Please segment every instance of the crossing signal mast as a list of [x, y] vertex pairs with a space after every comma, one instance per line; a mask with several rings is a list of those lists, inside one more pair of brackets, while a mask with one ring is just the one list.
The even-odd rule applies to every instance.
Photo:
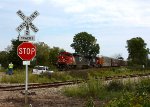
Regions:
[[[20, 9], [19, 11], [18, 9], [17, 14], [23, 21], [16, 29], [16, 30], [19, 34], [19, 41], [26, 41], [24, 42], [17, 47], [17, 54], [23, 61], [23, 65], [26, 65], [26, 74], [25, 89], [25, 103], [27, 106], [28, 102], [28, 65], [30, 65], [30, 60], [32, 60], [36, 55], [36, 47], [31, 43], [27, 41], [35, 41], [35, 36], [31, 35], [30, 36], [30, 32], [29, 28], [35, 33], [39, 31], [39, 30], [32, 22], [39, 14], [39, 12], [38, 11], [34, 11], [29, 17], [25, 16], [25, 15]], [[25, 28], [27, 29], [24, 31], [24, 35], [22, 36], [21, 37], [20, 32]]]

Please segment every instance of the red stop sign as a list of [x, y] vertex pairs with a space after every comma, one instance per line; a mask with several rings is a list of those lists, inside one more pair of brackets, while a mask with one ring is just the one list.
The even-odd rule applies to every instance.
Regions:
[[17, 55], [23, 60], [29, 61], [33, 59], [36, 55], [36, 48], [32, 43], [28, 42], [24, 42], [20, 44], [17, 48]]

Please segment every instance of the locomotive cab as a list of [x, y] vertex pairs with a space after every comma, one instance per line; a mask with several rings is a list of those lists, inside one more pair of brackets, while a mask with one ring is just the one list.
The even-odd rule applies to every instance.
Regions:
[[57, 64], [57, 65], [60, 70], [67, 69], [75, 65], [75, 61], [74, 57], [71, 53], [67, 52], [61, 52], [58, 57]]

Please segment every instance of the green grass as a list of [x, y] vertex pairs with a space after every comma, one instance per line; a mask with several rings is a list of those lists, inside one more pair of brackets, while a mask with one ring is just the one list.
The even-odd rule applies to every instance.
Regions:
[[124, 67], [119, 67], [121, 68], [114, 68], [102, 69], [98, 69], [94, 68], [96, 69], [91, 69], [90, 68], [89, 73], [92, 77], [97, 77], [95, 78], [99, 77], [98, 78], [100, 77], [113, 76], [121, 76], [126, 75], [137, 74], [141, 74], [150, 73], [150, 70], [141, 70], [135, 71], [128, 69]]
[[0, 72], [6, 72], [7, 70], [8, 69], [4, 69], [2, 66], [0, 69]]
[[[114, 68], [102, 69], [104, 68], [99, 69], [93, 68], [94, 69], [81, 70], [66, 72], [65, 71], [61, 72], [57, 71], [57, 70], [51, 75], [44, 74], [42, 75], [34, 75], [30, 72], [33, 70], [29, 68], [29, 82], [32, 83], [43, 83], [57, 81], [63, 81], [81, 79], [85, 79], [85, 80], [89, 79], [89, 75], [94, 78], [102, 78], [107, 76], [111, 76], [126, 75], [134, 74], [145, 73], [149, 73], [150, 71], [133, 71], [123, 67], [119, 68]], [[1, 80], [2, 83], [24, 83], [25, 79], [25, 69], [19, 70], [21, 69], [16, 69], [15, 71], [14, 69], [14, 74], [10, 76], [8, 75], [2, 77]], [[4, 69], [0, 71], [5, 72], [8, 71], [6, 70], [8, 69]]]
[[[141, 79], [141, 81], [135, 83], [134, 81], [131, 81], [124, 83], [121, 81], [115, 81], [117, 80], [107, 83], [109, 84], [103, 84], [100, 80], [96, 80], [90, 77], [90, 80], [86, 82], [88, 83], [83, 83], [77, 86], [75, 86], [68, 88], [69, 87], [63, 89], [64, 94], [67, 96], [73, 97], [77, 97], [89, 99], [89, 98], [98, 99], [105, 102], [108, 101], [110, 102], [104, 106], [113, 107], [130, 107], [130, 106], [125, 104], [130, 103], [128, 104], [132, 105], [131, 107], [139, 105], [141, 105], [138, 107], [142, 107], [140, 106], [143, 105], [146, 107], [149, 107], [144, 105], [146, 105], [150, 105], [150, 87], [149, 82], [150, 84], [150, 79]], [[90, 101], [86, 103], [93, 104], [90, 99]], [[141, 100], [138, 99], [142, 98], [141, 99]]]
[[[32, 74], [31, 71], [31, 69], [29, 69], [29, 74], [28, 72], [29, 76], [29, 80], [28, 78], [29, 83], [45, 83], [58, 81], [62, 81], [73, 80], [74, 78], [68, 74], [64, 72], [54, 72], [53, 74], [49, 75], [45, 73], [41, 75]], [[25, 70], [14, 70], [14, 74], [12, 75], [5, 75], [1, 78], [0, 82], [3, 83], [23, 83], [25, 82], [25, 78], [26, 74], [25, 75]]]
[[[103, 99], [109, 99], [116, 95], [117, 94], [121, 95], [119, 94], [121, 93], [117, 93], [120, 91], [120, 87], [115, 87], [114, 89], [116, 90], [109, 90], [111, 89], [108, 89], [112, 87], [111, 83], [105, 86], [100, 79], [98, 80], [93, 79], [95, 78], [90, 77], [90, 79], [86, 82], [88, 83], [82, 83], [77, 86], [75, 86], [68, 88], [68, 87], [63, 89], [65, 90], [63, 91], [65, 95], [73, 97], [77, 97], [86, 98], [90, 96], [94, 98]], [[118, 83], [119, 82], [115, 83], [118, 84]]]
[[113, 98], [112, 101], [111, 99], [107, 105], [107, 107], [150, 107], [150, 83], [149, 85], [150, 81], [150, 78], [145, 78], [147, 79], [140, 79], [142, 80], [137, 83], [132, 83], [132, 86], [130, 87], [131, 89], [130, 91], [126, 91], [124, 94], [117, 98]]

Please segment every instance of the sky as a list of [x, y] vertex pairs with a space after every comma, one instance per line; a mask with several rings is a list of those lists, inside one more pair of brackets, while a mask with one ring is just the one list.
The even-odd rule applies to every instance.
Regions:
[[[70, 46], [73, 41], [73, 37], [77, 34], [81, 32], [86, 32], [93, 35], [97, 40], [97, 42], [100, 46], [100, 51], [99, 55], [111, 57], [120, 54], [126, 59], [128, 56], [128, 52], [126, 47], [127, 45], [126, 41], [136, 37], [141, 37], [147, 44], [147, 48], [150, 48], [150, 0], [0, 0], [0, 51], [4, 50], [11, 45], [11, 40], [16, 39], [19, 34], [15, 29], [24, 21], [15, 13], [20, 9], [26, 16], [30, 16], [34, 11], [37, 11], [41, 14], [35, 18], [32, 22], [39, 30], [37, 33], [31, 31], [31, 36], [35, 35], [35, 42], [43, 42], [47, 44], [51, 47], [57, 47], [62, 48], [69, 52], [75, 52]], [[24, 34], [24, 30], [20, 34], [22, 37]]]

